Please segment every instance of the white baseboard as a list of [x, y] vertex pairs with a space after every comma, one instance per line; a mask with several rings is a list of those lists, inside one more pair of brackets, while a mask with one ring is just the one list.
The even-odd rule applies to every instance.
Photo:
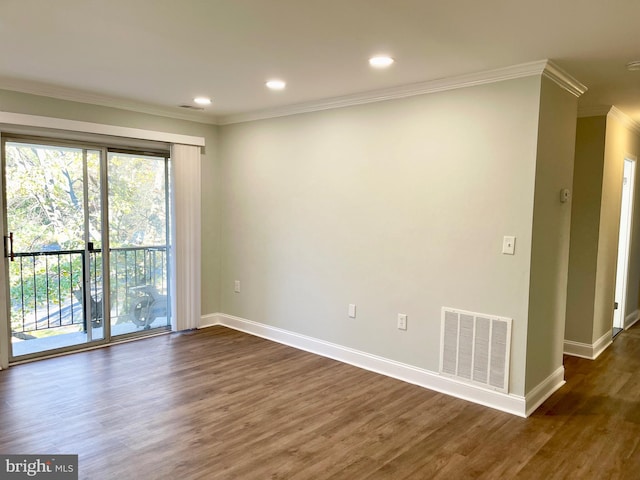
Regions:
[[560, 366], [557, 370], [548, 377], [525, 396], [526, 400], [526, 411], [525, 416], [527, 417], [533, 413], [541, 404], [566, 383], [564, 379], [564, 366]]
[[567, 340], [564, 341], [563, 353], [566, 355], [574, 356], [587, 359], [593, 359], [593, 346], [589, 344]]
[[589, 344], [565, 340], [564, 343], [564, 354], [594, 360], [612, 343], [612, 330], [609, 330], [593, 344]]
[[640, 310], [635, 309], [635, 311], [625, 317], [624, 324], [624, 329], [626, 330], [630, 328], [636, 323], [640, 320]]
[[458, 398], [466, 400], [512, 414], [523, 417], [530, 415], [539, 405], [564, 384], [564, 366], [560, 368], [534, 389], [525, 397], [513, 394], [507, 394], [481, 388], [442, 376], [437, 373], [318, 339], [234, 316], [218, 313], [203, 316], [200, 324], [202, 328], [207, 326], [220, 325], [316, 354], [336, 360]]
[[218, 314], [209, 314], [201, 316], [200, 321], [197, 328], [200, 329], [220, 324], [219, 323]]

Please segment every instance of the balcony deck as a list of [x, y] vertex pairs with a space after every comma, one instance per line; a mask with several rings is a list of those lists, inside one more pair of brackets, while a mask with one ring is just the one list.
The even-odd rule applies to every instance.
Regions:
[[[12, 348], [14, 357], [29, 355], [57, 349], [85, 344], [88, 342], [88, 333], [83, 331], [63, 333], [50, 336], [25, 340], [16, 337], [12, 337]], [[166, 317], [158, 317], [150, 325], [150, 329], [145, 330], [131, 322], [115, 324], [111, 326], [111, 334], [112, 338], [132, 333], [141, 332], [159, 331], [168, 328]], [[104, 332], [102, 327], [92, 329], [92, 340], [100, 340], [104, 338]]]
[[[12, 296], [12, 355], [14, 359], [27, 355], [80, 345], [104, 339], [103, 317], [106, 313], [102, 301], [101, 250], [91, 250], [86, 264], [84, 250], [21, 253], [16, 255], [16, 262], [11, 264]], [[111, 295], [109, 307], [112, 338], [137, 332], [146, 332], [168, 328], [167, 265], [166, 246], [148, 246], [110, 249], [111, 262], [110, 285]], [[83, 292], [84, 279], [88, 279], [88, 299]]]

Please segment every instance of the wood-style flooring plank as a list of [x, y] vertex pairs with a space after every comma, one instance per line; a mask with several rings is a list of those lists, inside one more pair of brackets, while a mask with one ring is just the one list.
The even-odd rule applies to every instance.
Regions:
[[0, 373], [0, 453], [79, 453], [81, 479], [333, 480], [486, 479], [625, 479], [640, 478], [640, 325], [620, 334], [612, 346], [596, 361], [565, 357], [567, 383], [526, 420], [223, 327], [157, 337], [16, 366]]

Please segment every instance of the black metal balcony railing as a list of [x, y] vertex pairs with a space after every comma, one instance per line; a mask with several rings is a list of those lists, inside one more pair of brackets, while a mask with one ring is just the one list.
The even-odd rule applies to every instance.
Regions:
[[[88, 272], [85, 260], [86, 251], [82, 250], [51, 251], [15, 253], [15, 262], [10, 262], [11, 330], [17, 336], [48, 329], [77, 325], [87, 328], [83, 302], [84, 278], [89, 277], [90, 304], [92, 309], [102, 307], [103, 276], [102, 267], [102, 251], [97, 249], [89, 252]], [[112, 322], [128, 321], [136, 309], [132, 302], [137, 297], [131, 292], [143, 285], [166, 296], [168, 284], [167, 246], [143, 246], [110, 249], [110, 311]], [[102, 318], [102, 312], [91, 311], [90, 319]]]

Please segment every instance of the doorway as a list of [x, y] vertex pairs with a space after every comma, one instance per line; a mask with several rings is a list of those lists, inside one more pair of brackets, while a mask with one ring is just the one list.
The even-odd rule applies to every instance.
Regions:
[[613, 332], [614, 337], [625, 328], [626, 304], [626, 296], [628, 273], [630, 245], [632, 226], [635, 177], [635, 159], [625, 157], [624, 164], [622, 187], [620, 221], [616, 278]]
[[40, 139], [15, 137], [2, 139], [2, 150], [5, 241], [9, 342], [9, 360], [13, 362], [106, 343], [119, 338], [170, 329], [170, 289], [168, 265], [169, 243], [169, 154], [121, 151], [104, 146], [81, 145]]

